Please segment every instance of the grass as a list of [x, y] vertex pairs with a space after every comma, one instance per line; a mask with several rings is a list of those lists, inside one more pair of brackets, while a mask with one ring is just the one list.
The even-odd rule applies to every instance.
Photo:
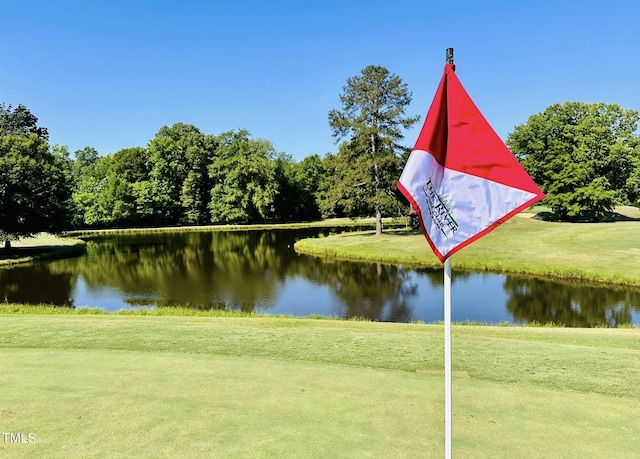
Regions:
[[[107, 314], [18, 315], [1, 312], [0, 429], [4, 432], [34, 434], [35, 444], [0, 442], [0, 456], [23, 457], [361, 457], [400, 458], [443, 457], [443, 329], [440, 325], [379, 323], [282, 318], [139, 316]], [[455, 457], [618, 457], [636, 457], [640, 442], [636, 434], [640, 426], [640, 330], [459, 326], [453, 326], [453, 451]]]
[[[640, 253], [640, 221], [619, 221], [611, 223], [552, 223], [533, 218], [526, 218], [527, 214], [522, 214], [501, 225], [494, 231], [452, 256], [452, 269], [463, 269], [521, 273], [640, 286], [640, 268], [638, 264]], [[388, 231], [381, 236], [376, 236], [371, 232], [351, 233], [298, 241], [295, 246], [297, 252], [306, 254], [356, 260], [363, 260], [421, 267], [437, 267], [441, 266], [420, 232], [406, 229]]]
[[46, 259], [56, 259], [76, 256], [83, 253], [85, 249], [85, 244], [82, 240], [65, 237], [59, 237], [45, 233], [41, 233], [33, 237], [11, 242], [12, 248], [10, 251], [0, 248], [0, 266], [5, 265], [10, 265], [29, 262]]

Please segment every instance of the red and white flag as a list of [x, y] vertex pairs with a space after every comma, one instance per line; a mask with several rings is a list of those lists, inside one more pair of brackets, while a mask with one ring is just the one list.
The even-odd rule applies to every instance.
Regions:
[[500, 224], [545, 197], [543, 193], [491, 127], [464, 89], [456, 75], [452, 64], [446, 64], [442, 78], [416, 143], [399, 180], [398, 187], [411, 204], [418, 216], [423, 233], [437, 257], [443, 262], [452, 254], [496, 228]]

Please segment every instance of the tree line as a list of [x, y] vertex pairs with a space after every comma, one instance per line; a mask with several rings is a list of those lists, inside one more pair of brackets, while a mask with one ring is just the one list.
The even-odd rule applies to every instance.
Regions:
[[309, 220], [319, 218], [311, 190], [306, 188], [306, 167], [313, 159], [297, 163], [285, 154], [276, 152], [271, 143], [263, 139], [253, 139], [246, 130], [230, 131], [218, 135], [204, 134], [194, 125], [179, 123], [162, 127], [146, 147], [127, 148], [101, 157], [91, 146], [75, 152], [75, 159], [70, 164], [75, 186], [72, 198], [75, 210], [73, 227], [125, 227], [175, 225], [197, 225], [227, 223], [249, 223], [269, 221]]
[[[340, 142], [337, 154], [311, 155], [298, 162], [284, 152], [277, 152], [268, 140], [254, 138], [244, 129], [208, 135], [192, 124], [179, 123], [161, 128], [145, 147], [132, 147], [104, 155], [89, 146], [70, 154], [66, 145], [49, 145], [47, 129], [37, 125], [38, 119], [25, 106], [0, 104], [0, 240], [9, 241], [43, 231], [56, 232], [76, 228], [132, 227], [304, 221], [333, 216], [376, 217], [378, 234], [382, 231], [382, 216], [406, 215], [410, 208], [395, 186], [410, 150], [402, 144], [402, 131], [418, 122], [420, 117], [404, 115], [412, 96], [405, 83], [382, 66], [368, 66], [358, 75], [348, 79], [340, 96], [341, 108], [329, 111], [328, 120], [334, 137]], [[637, 131], [638, 112], [614, 104], [569, 102], [556, 104], [533, 116], [507, 136], [507, 145], [546, 194], [545, 202], [559, 220], [603, 220], [619, 204], [637, 205], [640, 194], [640, 137]]]

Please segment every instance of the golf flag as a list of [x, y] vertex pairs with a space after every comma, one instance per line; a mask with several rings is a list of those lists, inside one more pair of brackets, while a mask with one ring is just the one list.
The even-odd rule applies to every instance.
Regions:
[[527, 207], [544, 198], [544, 194], [531, 178], [484, 118], [457, 78], [452, 64], [446, 64], [442, 78], [415, 145], [398, 182], [398, 188], [409, 201], [417, 214], [423, 233], [437, 257], [443, 262], [454, 253], [493, 230], [499, 225]]

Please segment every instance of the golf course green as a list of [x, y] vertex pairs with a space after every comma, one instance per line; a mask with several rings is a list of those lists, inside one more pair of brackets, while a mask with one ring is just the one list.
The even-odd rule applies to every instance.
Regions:
[[[0, 441], [1, 457], [363, 457], [396, 458], [443, 457], [443, 329], [441, 325], [377, 323], [333, 320], [223, 316], [167, 316], [150, 312], [134, 314], [103, 314], [69, 310], [46, 314], [18, 306], [0, 306], [0, 392], [0, 427], [8, 440]], [[640, 443], [640, 329], [586, 329], [464, 326], [453, 325], [453, 451], [455, 457], [636, 457]]]

